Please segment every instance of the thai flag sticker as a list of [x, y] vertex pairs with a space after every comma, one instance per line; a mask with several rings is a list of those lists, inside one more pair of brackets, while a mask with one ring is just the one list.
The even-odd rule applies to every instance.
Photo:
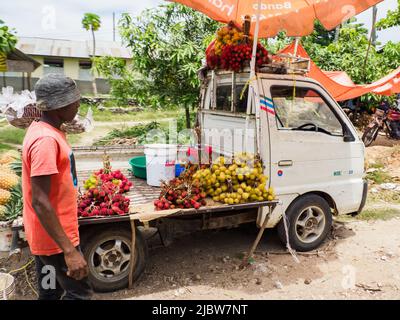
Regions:
[[272, 99], [271, 99], [267, 97], [263, 96], [260, 100], [260, 108], [265, 111], [273, 115], [275, 115], [275, 107]]

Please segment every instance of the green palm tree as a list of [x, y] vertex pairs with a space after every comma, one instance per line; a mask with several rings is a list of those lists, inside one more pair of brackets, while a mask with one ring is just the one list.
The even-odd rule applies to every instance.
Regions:
[[[93, 65], [96, 52], [96, 48], [95, 31], [98, 31], [101, 26], [101, 21], [99, 16], [93, 13], [85, 13], [83, 18], [82, 20], [82, 24], [83, 28], [92, 33], [93, 48], [92, 55], [92, 70], [94, 70]], [[97, 88], [95, 79], [94, 75], [92, 82], [93, 89], [93, 93], [96, 97], [97, 95]]]

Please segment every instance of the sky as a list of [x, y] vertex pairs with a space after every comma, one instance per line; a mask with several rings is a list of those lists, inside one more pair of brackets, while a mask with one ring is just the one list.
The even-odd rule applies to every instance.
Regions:
[[[115, 12], [117, 20], [122, 12], [128, 12], [134, 15], [139, 15], [144, 9], [154, 7], [167, 1], [159, 0], [62, 0], [3, 0], [0, 9], [0, 20], [3, 20], [7, 25], [16, 29], [18, 36], [40, 37], [49, 38], [77, 40], [90, 40], [90, 33], [81, 28], [81, 18], [85, 12], [92, 12], [97, 14], [101, 17], [102, 23], [102, 27], [96, 34], [97, 39], [102, 40], [113, 40], [113, 21], [112, 14]], [[378, 32], [378, 41], [383, 44], [390, 40], [395, 41], [400, 41], [400, 27], [398, 27]], [[386, 0], [378, 5], [378, 19], [383, 18], [388, 10], [397, 8], [397, 0]], [[370, 9], [356, 16], [360, 22], [365, 23], [370, 29], [372, 17], [372, 10]], [[118, 31], [115, 39], [119, 40]]]

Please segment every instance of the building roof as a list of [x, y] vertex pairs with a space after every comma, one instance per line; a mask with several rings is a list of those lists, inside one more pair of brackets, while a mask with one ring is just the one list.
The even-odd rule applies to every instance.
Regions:
[[[87, 41], [67, 40], [30, 37], [19, 37], [16, 47], [20, 50], [29, 55], [42, 56], [66, 57], [83, 58], [90, 58], [92, 51], [92, 41]], [[130, 51], [116, 42], [110, 41], [96, 41], [96, 56], [110, 56], [127, 59], [131, 58]]]
[[21, 61], [25, 61], [29, 62], [33, 65], [34, 69], [38, 68], [41, 64], [23, 52], [19, 50], [16, 48], [14, 48], [13, 51], [7, 54], [7, 59], [12, 60]]

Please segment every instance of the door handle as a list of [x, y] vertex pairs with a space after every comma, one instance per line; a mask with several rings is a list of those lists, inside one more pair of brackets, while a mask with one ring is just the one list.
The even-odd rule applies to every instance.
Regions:
[[291, 160], [282, 160], [278, 162], [278, 166], [283, 166], [281, 167], [287, 166], [291, 166], [293, 165], [293, 161]]

